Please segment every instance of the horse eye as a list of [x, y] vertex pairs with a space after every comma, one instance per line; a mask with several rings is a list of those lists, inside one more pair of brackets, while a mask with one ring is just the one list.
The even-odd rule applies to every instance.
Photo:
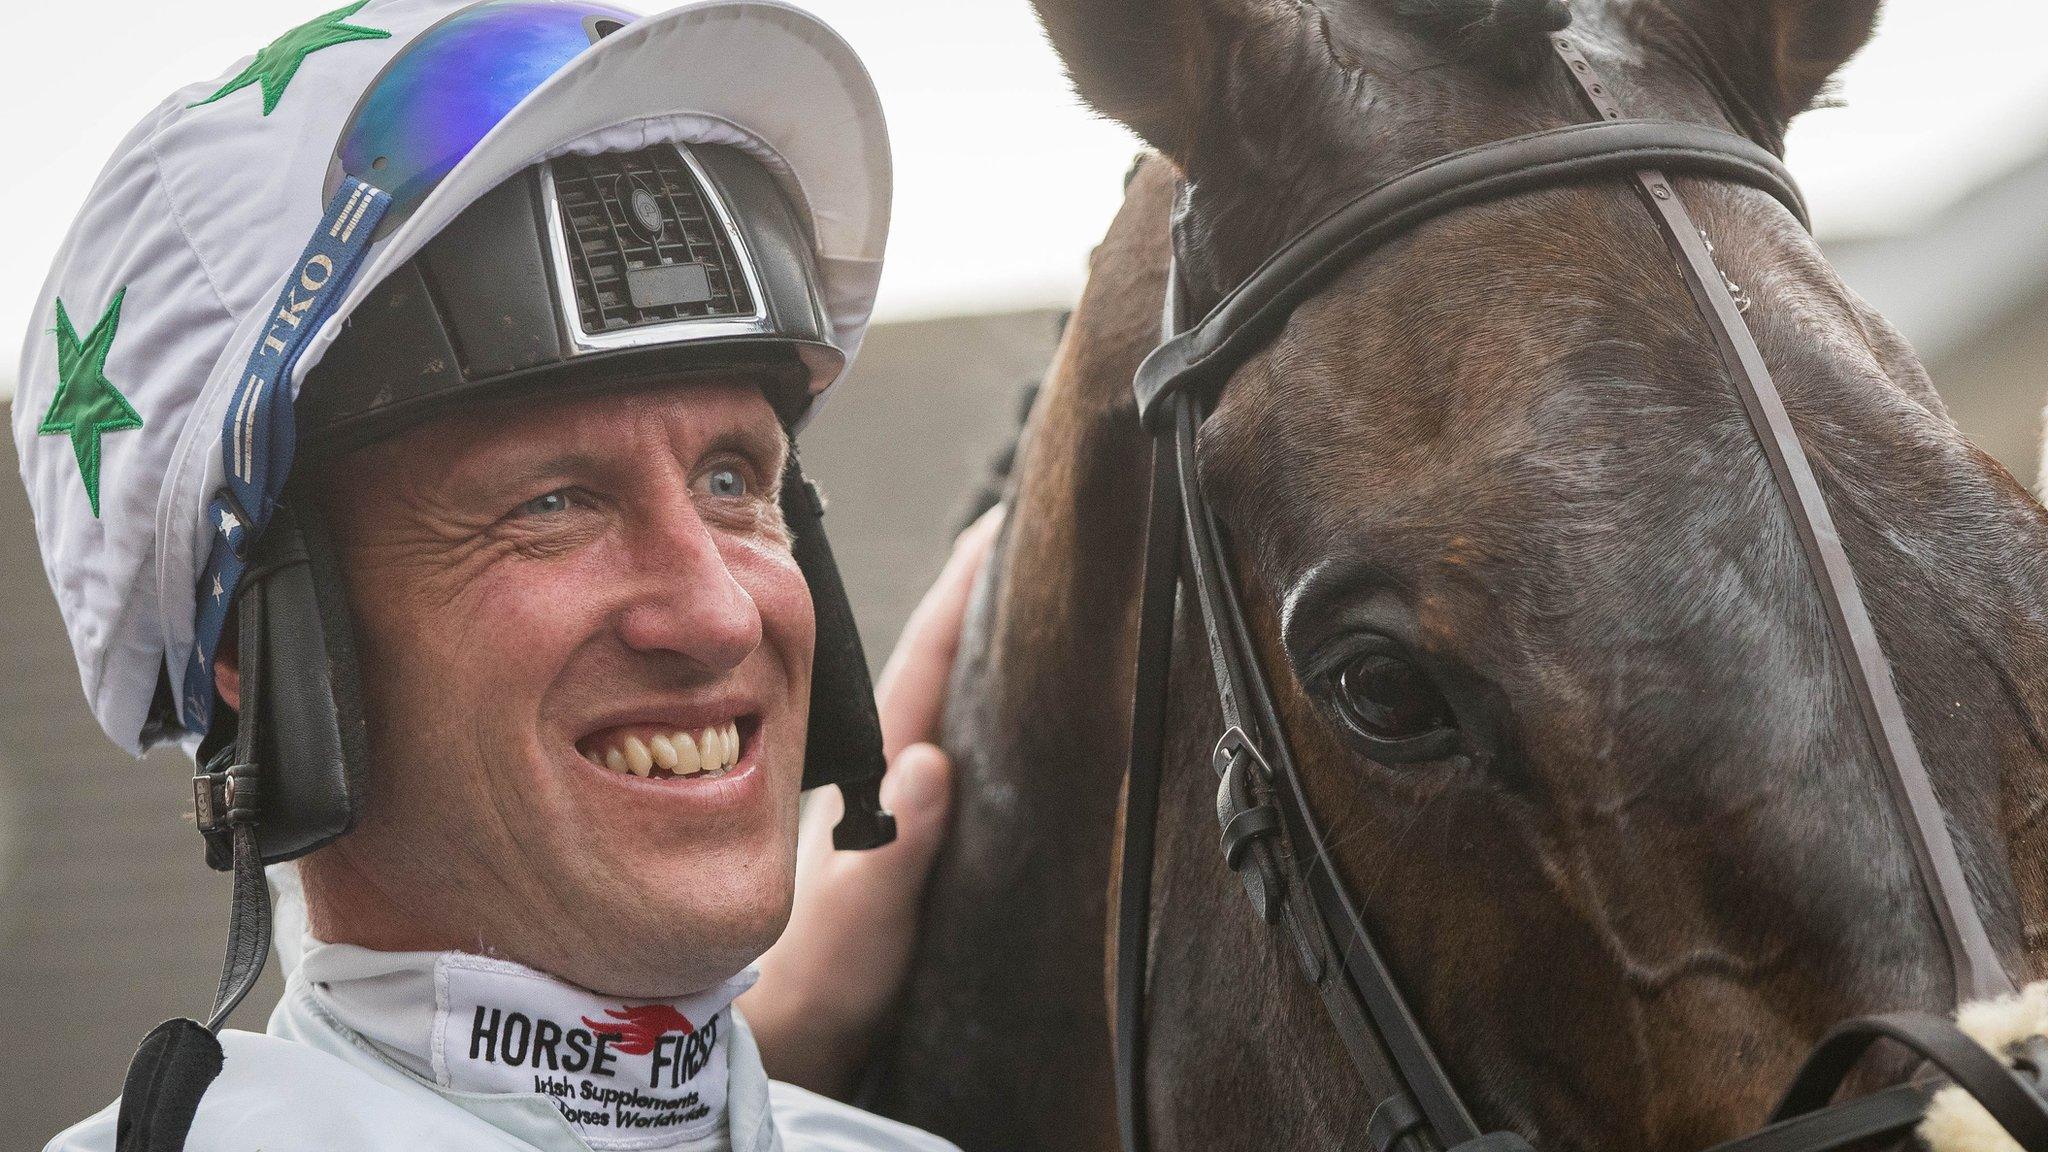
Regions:
[[1330, 695], [1340, 716], [1358, 735], [1377, 745], [1400, 745], [1455, 729], [1455, 719], [1449, 706], [1428, 675], [1401, 656], [1381, 652], [1365, 652], [1339, 666], [1329, 677]]

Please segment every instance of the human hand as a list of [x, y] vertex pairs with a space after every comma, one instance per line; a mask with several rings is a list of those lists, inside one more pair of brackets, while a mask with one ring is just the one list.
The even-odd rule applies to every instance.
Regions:
[[830, 834], [843, 809], [837, 789], [822, 790], [808, 807], [800, 835], [795, 902], [788, 930], [760, 961], [760, 981], [739, 999], [771, 1076], [840, 1098], [851, 1093], [875, 1033], [898, 996], [914, 946], [924, 883], [948, 826], [953, 798], [950, 759], [935, 744], [969, 595], [1000, 525], [1001, 507], [985, 515], [959, 537], [944, 569], [911, 616], [878, 682], [877, 696], [888, 766], [881, 788], [882, 803], [896, 815], [898, 839], [883, 848], [855, 852], [834, 850]]

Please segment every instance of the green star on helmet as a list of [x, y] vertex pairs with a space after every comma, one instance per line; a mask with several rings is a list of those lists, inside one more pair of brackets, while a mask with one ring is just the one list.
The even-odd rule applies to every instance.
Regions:
[[50, 406], [37, 431], [42, 435], [67, 435], [71, 441], [94, 518], [100, 517], [100, 486], [101, 436], [106, 433], [143, 427], [143, 420], [125, 397], [105, 376], [105, 361], [113, 341], [126, 288], [116, 291], [107, 309], [84, 339], [79, 338], [60, 297], [56, 302], [58, 383]]
[[268, 116], [276, 106], [290, 82], [307, 56], [322, 49], [353, 41], [390, 38], [391, 32], [344, 23], [345, 19], [365, 6], [369, 0], [357, 1], [287, 31], [261, 50], [245, 69], [212, 95], [190, 107], [209, 104], [245, 87], [260, 84], [263, 97], [263, 115]]

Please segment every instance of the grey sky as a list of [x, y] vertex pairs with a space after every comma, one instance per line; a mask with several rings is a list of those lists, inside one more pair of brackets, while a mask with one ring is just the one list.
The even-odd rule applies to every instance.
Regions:
[[[882, 302], [884, 316], [928, 315], [1068, 300], [1078, 291], [1085, 256], [1113, 213], [1135, 144], [1126, 132], [1091, 115], [1074, 100], [1024, 0], [811, 0], [808, 5], [840, 28], [867, 60], [884, 94], [898, 161], [896, 220]], [[2033, 0], [1892, 0], [1880, 36], [1842, 78], [1846, 107], [1813, 113], [1795, 131], [1788, 151], [1824, 232], [1865, 232], [1906, 227], [1962, 190], [2048, 144], [2048, 7]], [[1, 185], [0, 312], [15, 333], [48, 327], [48, 318], [27, 316], [68, 220], [115, 142], [167, 91], [190, 80], [215, 76], [292, 24], [333, 7], [339, 0], [192, 0], [183, 4], [116, 0], [83, 10], [59, 4], [18, 5], [9, 12], [8, 60], [0, 72], [0, 100], [13, 109], [0, 134], [17, 168]], [[5, 394], [13, 363], [0, 360], [0, 396]]]

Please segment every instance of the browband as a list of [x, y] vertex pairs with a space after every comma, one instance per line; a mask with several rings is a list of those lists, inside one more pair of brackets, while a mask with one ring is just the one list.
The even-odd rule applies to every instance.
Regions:
[[1242, 363], [1275, 334], [1292, 311], [1359, 258], [1431, 219], [1457, 209], [1522, 193], [1656, 169], [1676, 174], [1721, 178], [1762, 190], [1783, 204], [1806, 227], [1810, 227], [1806, 204], [1781, 159], [1741, 136], [1705, 126], [1665, 121], [1623, 119], [1571, 125], [1455, 152], [1412, 168], [1360, 194], [1287, 242], [1197, 323], [1160, 345], [1141, 364], [1134, 385], [1142, 421], [1156, 431], [1164, 398], [1191, 387], [1212, 395]]

